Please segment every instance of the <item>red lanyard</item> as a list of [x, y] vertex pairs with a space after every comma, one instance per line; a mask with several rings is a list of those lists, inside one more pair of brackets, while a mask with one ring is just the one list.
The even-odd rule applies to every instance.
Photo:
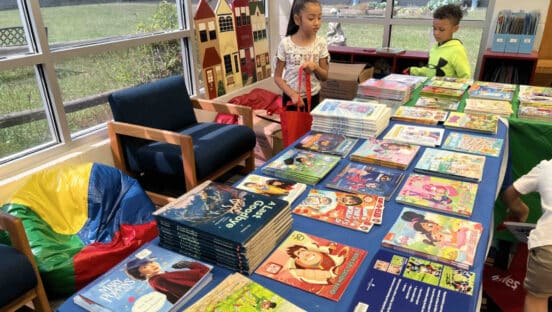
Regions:
[[[311, 108], [312, 99], [310, 98], [312, 97], [311, 90], [311, 73], [309, 72], [305, 72], [305, 86], [306, 90], [307, 108], [307, 112], [310, 112]], [[297, 92], [301, 98], [300, 89], [301, 91], [302, 79], [304, 68], [302, 64], [299, 69], [298, 78], [298, 88]], [[298, 110], [299, 110], [299, 106], [297, 105]]]

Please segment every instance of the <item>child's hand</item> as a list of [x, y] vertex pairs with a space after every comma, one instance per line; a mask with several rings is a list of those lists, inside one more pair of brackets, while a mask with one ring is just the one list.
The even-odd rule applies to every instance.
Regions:
[[298, 93], [295, 93], [291, 98], [292, 101], [294, 105], [297, 105], [299, 107], [303, 107], [304, 105], [302, 99]]
[[306, 61], [308, 62], [303, 63], [303, 65], [302, 65], [305, 72], [313, 73], [317, 69], [319, 65], [317, 63], [310, 61]]

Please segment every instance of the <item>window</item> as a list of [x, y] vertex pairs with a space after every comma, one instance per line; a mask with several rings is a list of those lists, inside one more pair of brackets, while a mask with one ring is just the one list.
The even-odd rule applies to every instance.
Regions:
[[232, 68], [231, 55], [227, 54], [229, 55], [224, 55], [223, 60], [224, 58], [225, 74], [229, 75], [232, 74]]
[[223, 32], [233, 31], [233, 27], [232, 18], [231, 16], [221, 16], [219, 17], [220, 31]]

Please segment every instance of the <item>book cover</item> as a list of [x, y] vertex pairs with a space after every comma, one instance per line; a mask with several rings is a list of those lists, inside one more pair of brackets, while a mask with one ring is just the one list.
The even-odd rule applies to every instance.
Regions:
[[311, 189], [305, 199], [299, 204], [294, 207], [293, 213], [317, 220], [364, 232], [369, 232], [373, 224], [381, 224], [385, 202], [385, 198], [380, 196], [363, 194], [356, 194], [317, 189]]
[[469, 113], [478, 113], [496, 115], [501, 116], [506, 118], [510, 117], [513, 112], [512, 106], [510, 102], [503, 101], [491, 99], [468, 98], [464, 108], [464, 112]]
[[494, 82], [476, 81], [470, 88], [468, 91], [470, 98], [477, 98], [490, 99], [504, 101], [512, 101], [516, 86], [512, 84], [508, 84], [504, 83]]
[[415, 89], [426, 81], [428, 78], [424, 76], [421, 76], [407, 75], [395, 73], [391, 73], [382, 78], [382, 80], [389, 80], [398, 82], [403, 83]]
[[155, 242], [149, 242], [134, 252], [124, 260], [77, 293], [74, 300], [76, 304], [88, 310], [115, 311], [176, 311], [188, 300], [211, 280], [211, 274], [212, 266], [194, 259], [160, 247]]
[[481, 114], [477, 114], [457, 112], [450, 112], [450, 113], [444, 124], [445, 127], [450, 128], [469, 130], [487, 133], [496, 134], [498, 127], [498, 117], [494, 115]]
[[434, 79], [432, 78], [425, 83], [425, 86], [436, 87], [448, 89], [459, 90], [465, 91], [466, 90], [470, 87], [470, 84], [466, 82], [462, 81], [454, 81], [448, 80]]
[[383, 104], [344, 100], [334, 99], [325, 99], [311, 111], [312, 118], [321, 117], [336, 117], [357, 120], [376, 121], [387, 111], [387, 107]]
[[439, 109], [450, 111], [457, 111], [460, 103], [460, 101], [456, 99], [452, 99], [439, 97], [419, 96], [414, 105], [416, 107], [421, 107]]
[[255, 272], [261, 275], [331, 300], [338, 301], [341, 297], [366, 256], [366, 251], [299, 231], [293, 231], [259, 267]]
[[451, 150], [470, 153], [487, 156], [499, 157], [502, 150], [504, 140], [500, 138], [456, 132], [451, 131], [446, 138], [442, 146], [443, 149]]
[[404, 256], [392, 251], [380, 249], [373, 258], [368, 270], [355, 294], [349, 310], [357, 312], [366, 311], [441, 311], [443, 307], [454, 307], [453, 311], [471, 311], [477, 299], [474, 293], [476, 272], [464, 270], [417, 257], [409, 256]]
[[455, 89], [447, 88], [436, 86], [424, 85], [422, 88], [420, 95], [424, 96], [435, 97], [446, 97], [455, 99], [460, 100], [463, 95], [465, 91], [465, 89]]
[[338, 155], [342, 157], [347, 156], [351, 150], [356, 144], [359, 140], [357, 138], [353, 138], [347, 137], [341, 134], [319, 132], [315, 131], [312, 131], [298, 143], [294, 147], [296, 148], [325, 153], [331, 154]]
[[461, 216], [470, 217], [473, 210], [478, 188], [478, 184], [474, 183], [418, 174], [413, 173], [409, 175], [396, 197], [395, 200], [399, 203], [421, 207]]
[[409, 106], [400, 106], [394, 113], [391, 117], [391, 119], [404, 121], [416, 123], [437, 125], [439, 123], [443, 123], [446, 119], [448, 115], [448, 112], [443, 110], [430, 109], [426, 108]]
[[399, 124], [394, 124], [384, 136], [383, 139], [401, 143], [415, 144], [418, 145], [434, 147], [440, 145], [442, 141], [444, 133], [444, 129], [440, 128], [429, 127], [413, 125]]
[[407, 169], [410, 164], [419, 151], [420, 146], [412, 144], [398, 143], [392, 141], [373, 138], [368, 138], [355, 150], [353, 152], [350, 156], [351, 160], [374, 164], [394, 168], [398, 168], [403, 170]]
[[527, 244], [529, 235], [532, 229], [533, 230], [534, 229], [536, 225], [532, 223], [517, 222], [511, 221], [503, 221], [504, 225], [514, 236], [517, 240], [523, 243]]
[[403, 170], [353, 162], [349, 162], [348, 164], [330, 178], [326, 184], [327, 187], [347, 192], [363, 194], [368, 194], [382, 196], [389, 200], [402, 180], [404, 174]]
[[278, 198], [286, 201], [291, 205], [295, 199], [301, 195], [306, 189], [306, 184], [297, 182], [284, 180], [279, 178], [268, 177], [255, 174], [248, 174], [235, 187], [255, 193]]
[[221, 311], [251, 311], [298, 312], [305, 311], [269, 289], [238, 273], [234, 273], [227, 277], [208, 293], [186, 309], [185, 311], [190, 312]]
[[414, 171], [434, 175], [438, 175], [446, 177], [450, 177], [475, 182], [480, 182], [482, 178], [486, 158], [484, 156], [433, 148], [426, 148], [414, 168]]
[[518, 96], [520, 103], [548, 104], [548, 105], [552, 104], [552, 87], [535, 86], [523, 85], [519, 85], [519, 92]]
[[483, 229], [480, 223], [452, 216], [412, 208], [404, 207], [397, 219], [383, 239], [382, 244], [385, 247], [398, 250], [409, 253], [415, 256], [424, 257], [436, 261], [440, 261], [467, 270], [472, 266], [479, 241]]

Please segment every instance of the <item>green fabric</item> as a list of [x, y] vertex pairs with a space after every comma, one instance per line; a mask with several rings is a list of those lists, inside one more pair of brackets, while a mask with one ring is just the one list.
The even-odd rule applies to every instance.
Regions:
[[423, 67], [410, 67], [410, 74], [420, 76], [434, 77], [435, 76], [443, 76], [443, 73], [439, 74], [437, 72], [437, 68], [441, 69], [446, 77], [471, 78], [471, 71], [470, 66], [465, 48], [460, 40], [456, 39], [452, 39], [441, 45], [436, 44], [430, 49], [429, 56], [428, 65]]

